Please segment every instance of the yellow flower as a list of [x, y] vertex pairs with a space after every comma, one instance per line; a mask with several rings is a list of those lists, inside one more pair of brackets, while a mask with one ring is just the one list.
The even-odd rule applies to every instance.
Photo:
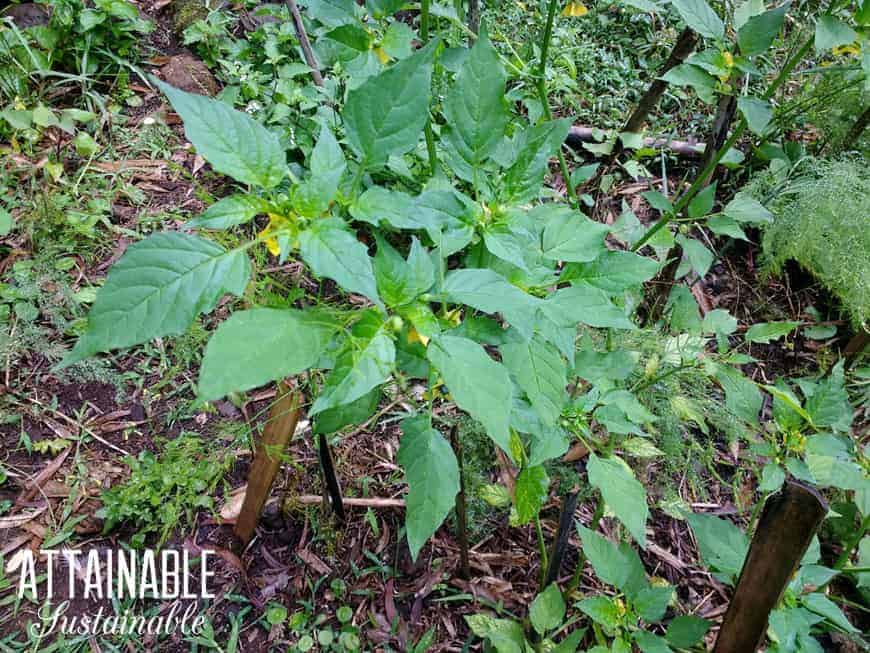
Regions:
[[734, 64], [734, 58], [731, 52], [723, 51], [722, 56], [726, 68], [733, 68]]
[[408, 332], [407, 339], [410, 344], [417, 342], [421, 343], [425, 348], [429, 344], [430, 338], [418, 332], [414, 327], [410, 327]]
[[861, 50], [857, 42], [847, 45], [837, 46], [832, 49], [832, 53], [836, 56], [856, 56], [860, 54]]
[[576, 0], [570, 0], [560, 14], [564, 17], [580, 17], [584, 16], [588, 13], [588, 9], [583, 3]]
[[259, 238], [265, 238], [265, 243], [268, 250], [273, 256], [279, 256], [281, 251], [280, 246], [276, 237], [269, 235], [280, 229], [289, 222], [286, 217], [278, 214], [268, 213], [269, 223], [258, 235]]
[[374, 51], [377, 57], [382, 65], [386, 65], [390, 61], [390, 57], [385, 51], [382, 47], [375, 47]]

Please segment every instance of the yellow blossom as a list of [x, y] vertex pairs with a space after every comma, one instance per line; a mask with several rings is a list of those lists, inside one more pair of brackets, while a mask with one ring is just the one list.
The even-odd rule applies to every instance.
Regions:
[[421, 343], [425, 348], [429, 344], [430, 338], [418, 332], [414, 327], [410, 327], [408, 332], [407, 339], [410, 344], [417, 342]]
[[561, 13], [562, 17], [580, 17], [585, 16], [588, 12], [588, 8], [583, 3], [576, 0], [570, 0]]
[[837, 46], [832, 49], [832, 53], [836, 56], [857, 56], [860, 54], [861, 50], [857, 42], [847, 45]]
[[734, 58], [731, 52], [723, 51], [722, 53], [722, 57], [726, 68], [733, 68], [734, 64]]
[[287, 224], [287, 217], [272, 213], [268, 213], [269, 223], [258, 235], [259, 238], [265, 238], [265, 243], [268, 250], [273, 256], [279, 256], [281, 251], [277, 238], [270, 235]]
[[375, 47], [374, 51], [378, 59], [382, 65], [386, 65], [390, 61], [390, 57], [382, 47]]

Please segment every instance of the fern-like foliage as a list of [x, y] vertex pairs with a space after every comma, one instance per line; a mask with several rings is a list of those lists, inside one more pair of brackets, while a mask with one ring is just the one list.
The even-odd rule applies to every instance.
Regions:
[[856, 328], [870, 326], [870, 170], [864, 157], [844, 157], [831, 160], [805, 158], [791, 168], [778, 162], [750, 183], [750, 191], [771, 210], [776, 219], [764, 232], [762, 244], [767, 267], [770, 272], [778, 275], [786, 261], [793, 260], [819, 280], [837, 297]]

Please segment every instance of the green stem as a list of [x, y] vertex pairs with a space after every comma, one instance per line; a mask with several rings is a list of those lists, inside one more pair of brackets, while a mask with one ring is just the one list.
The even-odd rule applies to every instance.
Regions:
[[535, 524], [541, 559], [541, 563], [540, 567], [541, 571], [541, 577], [540, 581], [542, 585], [545, 582], [546, 572], [548, 565], [548, 554], [546, 544], [543, 533], [541, 523], [540, 516], [539, 514], [535, 516]]
[[[431, 177], [438, 173], [438, 162], [433, 130], [431, 124], [431, 116], [424, 127], [424, 134], [427, 150]], [[423, 44], [429, 43], [429, 35], [430, 0], [421, 0], [420, 29], [420, 34]]]
[[870, 526], [870, 517], [865, 517], [862, 522], [861, 525], [857, 530], [851, 540], [845, 544], [844, 549], [834, 566], [835, 569], [842, 570], [849, 561], [854, 551], [859, 545], [862, 539]]
[[[546, 80], [546, 69], [549, 47], [552, 35], [557, 0], [549, 0], [547, 16], [544, 32], [540, 58], [536, 75], [536, 84], [544, 115], [548, 121], [552, 120], [552, 113], [550, 109]], [[570, 180], [570, 175], [565, 157], [560, 143], [558, 154], [560, 168], [565, 184], [570, 203], [574, 208], [578, 208], [578, 201], [575, 190]]]
[[[674, 206], [672, 211], [662, 216], [658, 222], [650, 228], [638, 242], [632, 247], [632, 251], [637, 251], [647, 243], [654, 235], [682, 213], [695, 196], [704, 186], [706, 180], [729, 150], [733, 147], [746, 130], [748, 126], [746, 119], [742, 118], [728, 139], [696, 177], [693, 183], [680, 197]], [[792, 71], [804, 57], [813, 46], [814, 38], [810, 37], [803, 45], [794, 56], [784, 64], [779, 74], [771, 83], [761, 98], [768, 101], [780, 86], [784, 83]]]

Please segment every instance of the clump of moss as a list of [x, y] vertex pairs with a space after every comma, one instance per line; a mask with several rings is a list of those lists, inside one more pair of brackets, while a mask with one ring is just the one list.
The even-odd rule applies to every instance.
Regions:
[[748, 189], [771, 210], [775, 219], [765, 230], [762, 243], [767, 271], [778, 275], [787, 261], [794, 261], [817, 279], [835, 295], [856, 328], [870, 323], [870, 169], [863, 157], [844, 157], [835, 160], [805, 159], [790, 170], [783, 166], [775, 167], [756, 178]]

